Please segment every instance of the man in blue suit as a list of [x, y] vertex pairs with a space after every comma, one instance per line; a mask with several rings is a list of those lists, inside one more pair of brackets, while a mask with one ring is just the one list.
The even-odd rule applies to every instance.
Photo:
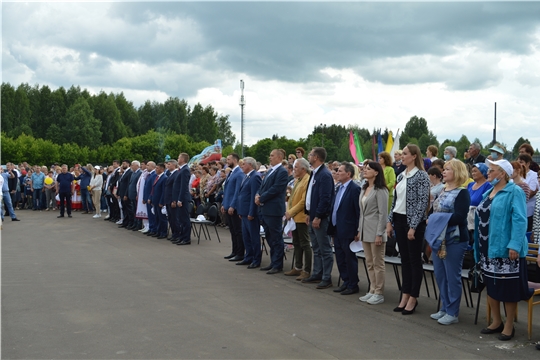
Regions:
[[232, 153], [227, 156], [227, 165], [231, 170], [224, 184], [224, 192], [221, 211], [225, 216], [231, 234], [232, 244], [232, 251], [230, 255], [223, 257], [233, 262], [243, 261], [245, 252], [242, 234], [242, 224], [237, 212], [237, 201], [239, 189], [244, 176], [243, 172], [238, 165], [239, 157], [237, 153]]
[[285, 213], [285, 202], [288, 177], [288, 172], [282, 165], [282, 161], [286, 156], [284, 149], [274, 149], [270, 155], [270, 162], [271, 168], [267, 173], [261, 185], [258, 196], [256, 195], [255, 202], [259, 207], [259, 211], [261, 218], [261, 223], [264, 229], [266, 238], [270, 248], [271, 262], [269, 266], [261, 268], [261, 271], [267, 271], [267, 274], [275, 274], [283, 270], [284, 243], [283, 238], [282, 219]]
[[343, 281], [342, 286], [334, 290], [342, 295], [351, 295], [359, 292], [358, 264], [356, 254], [350, 250], [349, 245], [354, 239], [358, 232], [360, 209], [359, 205], [360, 187], [351, 180], [354, 175], [354, 168], [352, 163], [345, 162], [338, 167], [337, 178], [340, 184], [332, 205], [330, 223], [328, 229], [328, 234], [334, 237], [334, 244], [336, 261], [340, 276]]
[[142, 232], [148, 236], [150, 236], [157, 233], [156, 228], [156, 215], [152, 211], [152, 206], [149, 201], [150, 194], [153, 184], [157, 177], [156, 170], [155, 172], [156, 164], [152, 161], [147, 162], [147, 170], [149, 173], [146, 179], [144, 186], [143, 193], [143, 197], [142, 201], [146, 205], [148, 217], [148, 231]]
[[151, 236], [159, 239], [163, 239], [167, 238], [167, 232], [168, 228], [167, 219], [166, 215], [162, 213], [162, 209], [165, 205], [165, 202], [163, 201], [163, 197], [165, 186], [167, 179], [167, 175], [164, 173], [165, 169], [165, 163], [159, 163], [156, 167], [156, 177], [153, 181], [148, 201], [153, 208], [156, 217], [156, 221], [155, 234]]
[[137, 183], [142, 173], [140, 166], [140, 161], [134, 160], [131, 165], [132, 174], [129, 181], [128, 191], [129, 207], [129, 211], [126, 212], [129, 214], [128, 228], [126, 229], [135, 231], [141, 229], [141, 221], [135, 217], [136, 210], [137, 206]]
[[177, 160], [169, 160], [167, 163], [167, 167], [169, 174], [167, 178], [165, 183], [164, 188], [162, 199], [163, 199], [161, 204], [166, 207], [168, 221], [171, 228], [172, 236], [168, 239], [174, 242], [178, 241], [180, 237], [180, 225], [177, 216], [177, 204], [178, 194], [175, 192], [174, 185], [179, 173], [177, 169]]
[[310, 238], [312, 246], [314, 257], [312, 272], [310, 277], [302, 280], [303, 283], [318, 283], [317, 289], [324, 289], [332, 287], [331, 273], [334, 261], [332, 249], [327, 231], [329, 222], [328, 218], [331, 213], [331, 208], [334, 196], [334, 184], [331, 172], [324, 164], [327, 154], [325, 149], [321, 147], [314, 147], [308, 155], [308, 160], [313, 168], [309, 181], [306, 193], [305, 211], [308, 216], [306, 219], [306, 223], [309, 227]]
[[260, 224], [258, 212], [258, 207], [255, 203], [255, 197], [259, 190], [262, 181], [260, 174], [256, 171], [257, 163], [255, 159], [251, 157], [246, 157], [243, 161], [242, 169], [245, 176], [241, 183], [238, 194], [238, 206], [237, 211], [242, 223], [242, 231], [245, 253], [242, 261], [235, 264], [238, 265], [248, 265], [248, 269], [253, 269], [260, 266], [262, 254], [261, 250], [260, 231]]
[[177, 245], [191, 245], [191, 224], [190, 215], [188, 209], [188, 204], [192, 199], [189, 189], [191, 173], [188, 165], [189, 157], [188, 153], [181, 153], [178, 158], [179, 172], [177, 179], [176, 178], [174, 186], [178, 190], [174, 192], [178, 194], [177, 201], [177, 212], [178, 222], [180, 226], [180, 235], [179, 240], [174, 243]]

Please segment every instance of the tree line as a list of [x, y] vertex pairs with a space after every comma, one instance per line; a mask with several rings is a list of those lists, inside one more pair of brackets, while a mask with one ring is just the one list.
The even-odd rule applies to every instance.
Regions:
[[67, 90], [62, 87], [52, 91], [47, 85], [41, 86], [37, 85], [33, 86], [23, 83], [16, 88], [8, 83], [2, 83], [1, 98], [2, 131], [7, 137], [16, 138], [21, 134], [30, 135], [37, 139], [49, 140], [55, 144], [75, 143], [81, 147], [96, 149], [103, 145], [112, 145], [120, 139], [143, 135], [153, 130], [187, 135], [194, 142], [204, 141], [212, 143], [219, 137], [224, 145], [234, 145], [236, 140], [227, 115], [218, 114], [210, 104], [204, 107], [199, 103], [192, 107], [186, 101], [171, 97], [162, 103], [149, 100], [137, 108], [121, 93], [116, 94], [101, 92], [96, 95], [90, 94], [86, 89], [82, 90], [78, 87], [72, 86]]
[[[254, 158], [263, 163], [267, 163], [270, 150], [280, 148], [293, 155], [297, 146], [308, 150], [316, 146], [326, 147], [329, 160], [353, 161], [349, 149], [349, 132], [354, 130], [358, 135], [365, 158], [373, 158], [373, 137], [381, 134], [384, 146], [388, 140], [389, 129], [368, 129], [353, 125], [322, 124], [315, 126], [307, 137], [296, 140], [275, 134], [243, 149], [237, 142], [229, 121], [229, 115], [218, 114], [210, 104], [204, 107], [198, 102], [192, 109], [185, 100], [171, 97], [162, 103], [148, 100], [137, 108], [121, 93], [117, 94], [101, 92], [95, 96], [75, 85], [66, 90], [62, 87], [52, 91], [48, 86], [30, 86], [24, 83], [15, 88], [8, 83], [2, 83], [1, 96], [1, 109], [2, 123], [1, 146], [3, 162], [10, 161], [17, 162], [26, 161], [39, 164], [49, 164], [54, 162], [107, 164], [113, 160], [125, 158], [163, 161], [166, 155], [175, 156], [180, 152], [187, 152], [193, 157], [220, 137], [222, 141], [224, 157], [234, 151]], [[408, 143], [416, 143], [424, 152], [430, 144], [439, 147], [441, 157], [445, 146], [455, 146], [460, 160], [471, 142], [477, 142], [483, 146], [483, 154], [488, 155], [491, 143], [483, 145], [477, 138], [470, 140], [465, 134], [458, 140], [445, 139], [441, 144], [423, 117], [412, 116], [400, 132], [400, 149]], [[512, 148], [506, 150], [508, 159], [517, 156], [519, 146], [528, 140], [520, 137]]]

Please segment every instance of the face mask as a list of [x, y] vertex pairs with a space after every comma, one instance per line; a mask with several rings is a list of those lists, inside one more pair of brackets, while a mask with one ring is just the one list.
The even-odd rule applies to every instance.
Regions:
[[490, 182], [492, 186], [493, 186], [497, 185], [500, 181], [500, 179], [496, 178], [494, 179]]
[[449, 161], [450, 159], [450, 155], [446, 154], [444, 154], [444, 157], [445, 161]]
[[499, 153], [497, 152], [491, 152], [491, 155], [492, 159], [497, 159], [499, 157]]

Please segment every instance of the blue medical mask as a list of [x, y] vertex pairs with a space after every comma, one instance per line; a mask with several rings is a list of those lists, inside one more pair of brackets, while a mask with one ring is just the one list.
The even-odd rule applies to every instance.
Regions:
[[497, 152], [493, 152], [492, 150], [491, 155], [492, 159], [498, 159], [499, 155], [499, 153]]
[[494, 179], [490, 182], [492, 186], [493, 186], [497, 185], [500, 181], [500, 179], [496, 178]]
[[444, 154], [444, 157], [445, 161], [449, 161], [450, 159], [450, 155], [448, 154]]

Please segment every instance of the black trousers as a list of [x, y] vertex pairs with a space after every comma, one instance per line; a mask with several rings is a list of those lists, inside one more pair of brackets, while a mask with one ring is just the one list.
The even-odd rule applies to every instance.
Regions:
[[122, 199], [122, 209], [124, 214], [124, 218], [123, 225], [130, 226], [134, 225], [133, 224], [134, 216], [132, 209], [131, 202], [128, 198], [127, 200]]
[[244, 256], [245, 250], [242, 233], [242, 225], [240, 217], [238, 215], [236, 209], [233, 214], [234, 215], [229, 215], [227, 210], [225, 210], [225, 214], [231, 235], [232, 243], [232, 251], [235, 255], [243, 258]]
[[60, 203], [60, 216], [64, 216], [65, 208], [67, 205], [67, 214], [70, 215], [71, 213], [72, 207], [71, 196], [71, 192], [61, 192], [59, 193]]
[[409, 229], [407, 222], [407, 216], [395, 213], [393, 215], [395, 233], [401, 257], [402, 267], [402, 293], [416, 298], [419, 296], [423, 275], [423, 269], [421, 256], [422, 248], [426, 225], [425, 221], [421, 222], [416, 228], [414, 240], [409, 240], [407, 236]]
[[109, 207], [110, 212], [109, 215], [112, 219], [117, 219], [119, 220], [121, 218], [120, 213], [120, 209], [119, 207], [118, 200], [115, 196], [111, 195], [106, 195], [106, 200]]

